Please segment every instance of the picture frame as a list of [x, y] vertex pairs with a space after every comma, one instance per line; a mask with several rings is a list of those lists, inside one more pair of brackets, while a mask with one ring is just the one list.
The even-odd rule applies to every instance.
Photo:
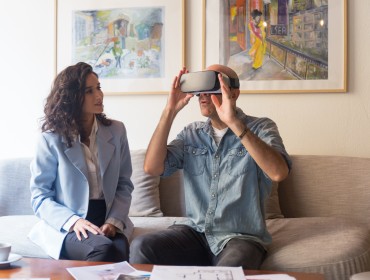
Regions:
[[[203, 69], [212, 64], [221, 64], [226, 65], [233, 69], [239, 76], [241, 93], [340, 93], [347, 92], [347, 0], [336, 0], [335, 2], [328, 0], [228, 0], [212, 1], [203, 0], [203, 40], [202, 44], [203, 64]], [[259, 11], [261, 20], [258, 25], [255, 21], [251, 24], [253, 10]], [[265, 45], [265, 54], [262, 49], [258, 56], [258, 48], [252, 48], [255, 41], [257, 46]], [[263, 37], [262, 28], [266, 32]]]
[[90, 64], [98, 75], [103, 90], [106, 95], [133, 94], [159, 94], [168, 93], [174, 77], [185, 64], [185, 0], [156, 0], [155, 2], [147, 0], [123, 1], [117, 0], [56, 0], [56, 74], [68, 66], [82, 61]]

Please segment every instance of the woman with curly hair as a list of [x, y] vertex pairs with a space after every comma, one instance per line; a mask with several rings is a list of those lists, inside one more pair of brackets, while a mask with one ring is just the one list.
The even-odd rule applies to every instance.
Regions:
[[128, 260], [129, 254], [128, 236], [132, 233], [133, 225], [128, 216], [133, 185], [130, 179], [132, 171], [131, 159], [125, 126], [121, 122], [107, 119], [103, 111], [103, 95], [97, 75], [88, 64], [81, 62], [62, 70], [55, 79], [50, 93], [46, 100], [41, 135], [37, 145], [36, 154], [31, 164], [31, 201], [34, 212], [41, 219], [33, 228], [29, 235], [30, 239], [38, 245], [50, 256], [55, 259], [64, 259], [117, 262]]
[[266, 34], [262, 19], [262, 12], [256, 9], [252, 11], [251, 16], [252, 18], [248, 25], [250, 33], [250, 42], [252, 46], [250, 50], [249, 49], [249, 54], [253, 60], [252, 69], [256, 70], [263, 66], [263, 61], [266, 50]]

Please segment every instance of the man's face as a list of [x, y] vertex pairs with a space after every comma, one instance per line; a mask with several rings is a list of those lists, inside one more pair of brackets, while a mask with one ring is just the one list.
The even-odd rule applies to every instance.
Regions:
[[[212, 118], [213, 116], [217, 115], [217, 112], [215, 106], [212, 101], [211, 98], [211, 94], [207, 93], [200, 93], [198, 97], [198, 100], [200, 108], [201, 113], [203, 116]], [[222, 101], [222, 95], [217, 95], [216, 96], [219, 100], [221, 104]]]

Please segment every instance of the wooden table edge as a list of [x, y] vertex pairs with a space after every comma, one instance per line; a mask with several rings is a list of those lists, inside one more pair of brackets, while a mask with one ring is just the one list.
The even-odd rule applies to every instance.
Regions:
[[[107, 264], [111, 264], [108, 262], [95, 262], [83, 261], [63, 260], [59, 260], [35, 258], [23, 258], [16, 262], [12, 263], [9, 267], [0, 269], [0, 278], [49, 278], [53, 280], [66, 279], [74, 279], [65, 268], [74, 267], [89, 266]], [[279, 271], [257, 270], [244, 270], [245, 275], [277, 274], [287, 274], [294, 277], [298, 280], [323, 280], [325, 279], [323, 274], [298, 272], [284, 271], [286, 272]], [[154, 265], [144, 264], [129, 264], [136, 269], [146, 271], [151, 271]]]

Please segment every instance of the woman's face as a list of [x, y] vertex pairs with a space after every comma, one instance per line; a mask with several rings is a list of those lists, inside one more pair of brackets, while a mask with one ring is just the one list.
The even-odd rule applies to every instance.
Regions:
[[102, 113], [104, 108], [103, 101], [103, 93], [101, 90], [100, 84], [98, 79], [96, 75], [92, 73], [91, 73], [87, 76], [86, 83], [85, 94], [83, 106], [82, 111], [85, 114], [98, 114]]
[[261, 16], [256, 16], [254, 19], [255, 24], [259, 24], [261, 20]]

